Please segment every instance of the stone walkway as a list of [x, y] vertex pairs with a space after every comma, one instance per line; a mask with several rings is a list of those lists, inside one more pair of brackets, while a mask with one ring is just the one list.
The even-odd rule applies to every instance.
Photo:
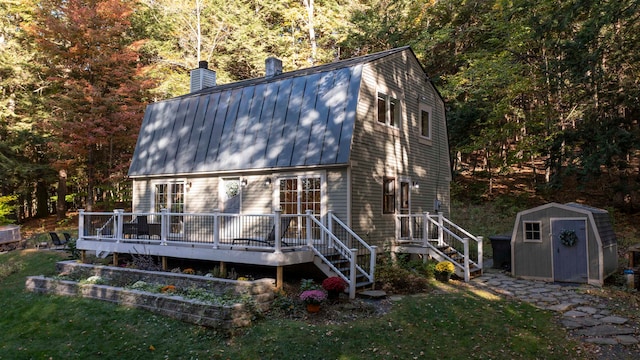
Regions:
[[514, 297], [540, 308], [555, 311], [561, 313], [561, 323], [573, 335], [588, 343], [604, 345], [637, 345], [640, 340], [640, 335], [626, 317], [615, 316], [601, 298], [581, 292], [582, 287], [575, 285], [562, 285], [555, 283], [517, 279], [511, 277], [497, 270], [490, 269], [480, 277], [471, 280], [471, 285], [508, 297]]

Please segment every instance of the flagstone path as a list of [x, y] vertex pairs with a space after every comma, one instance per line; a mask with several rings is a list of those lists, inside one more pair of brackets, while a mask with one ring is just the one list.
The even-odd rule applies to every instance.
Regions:
[[487, 271], [481, 276], [471, 280], [471, 285], [488, 290], [500, 295], [519, 299], [539, 308], [555, 311], [561, 315], [561, 324], [568, 329], [570, 334], [577, 337], [585, 342], [602, 345], [624, 345], [637, 348], [640, 341], [640, 333], [635, 324], [631, 324], [629, 319], [614, 314], [602, 298], [585, 293], [583, 286], [575, 285], [562, 285], [555, 283], [518, 279], [511, 277], [500, 271], [492, 269]]

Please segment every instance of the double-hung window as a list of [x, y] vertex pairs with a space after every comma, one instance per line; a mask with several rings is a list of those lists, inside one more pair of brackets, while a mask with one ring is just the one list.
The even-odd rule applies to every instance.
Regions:
[[395, 213], [396, 196], [395, 179], [393, 178], [383, 178], [383, 214], [391, 214]]

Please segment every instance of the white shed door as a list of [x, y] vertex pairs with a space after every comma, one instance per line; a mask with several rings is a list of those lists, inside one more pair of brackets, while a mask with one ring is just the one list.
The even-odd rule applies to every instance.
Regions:
[[[552, 233], [554, 281], [565, 282], [586, 283], [588, 280], [587, 261], [587, 254], [586, 220], [564, 219], [551, 221]], [[566, 239], [572, 237], [572, 232], [575, 233], [577, 239], [573, 245], [568, 245], [562, 242], [563, 232]]]

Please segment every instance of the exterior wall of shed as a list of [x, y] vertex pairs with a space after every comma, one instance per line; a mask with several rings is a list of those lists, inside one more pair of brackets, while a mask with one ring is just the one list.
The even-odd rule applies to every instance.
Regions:
[[[513, 240], [512, 247], [513, 256], [512, 261], [512, 269], [514, 276], [517, 276], [553, 280], [553, 246], [551, 222], [554, 219], [567, 219], [586, 220], [587, 248], [588, 257], [587, 261], [589, 282], [600, 282], [600, 268], [599, 255], [601, 250], [597, 242], [593, 224], [586, 214], [554, 207], [550, 207], [526, 214], [521, 214], [519, 221], [516, 225], [514, 231], [516, 235]], [[541, 221], [542, 243], [524, 242], [524, 221]]]
[[[352, 228], [369, 243], [381, 246], [395, 239], [395, 214], [383, 214], [382, 204], [383, 178], [388, 177], [396, 179], [396, 214], [398, 209], [400, 194], [399, 180], [419, 183], [419, 189], [411, 189], [410, 213], [433, 212], [436, 196], [441, 203], [441, 212], [448, 216], [450, 208], [450, 163], [444, 104], [424, 74], [422, 68], [412, 55], [407, 51], [364, 65], [351, 153], [352, 179]], [[377, 95], [380, 92], [400, 100], [402, 122], [398, 130], [377, 122]], [[420, 136], [419, 103], [431, 107], [432, 137], [429, 141]]]

